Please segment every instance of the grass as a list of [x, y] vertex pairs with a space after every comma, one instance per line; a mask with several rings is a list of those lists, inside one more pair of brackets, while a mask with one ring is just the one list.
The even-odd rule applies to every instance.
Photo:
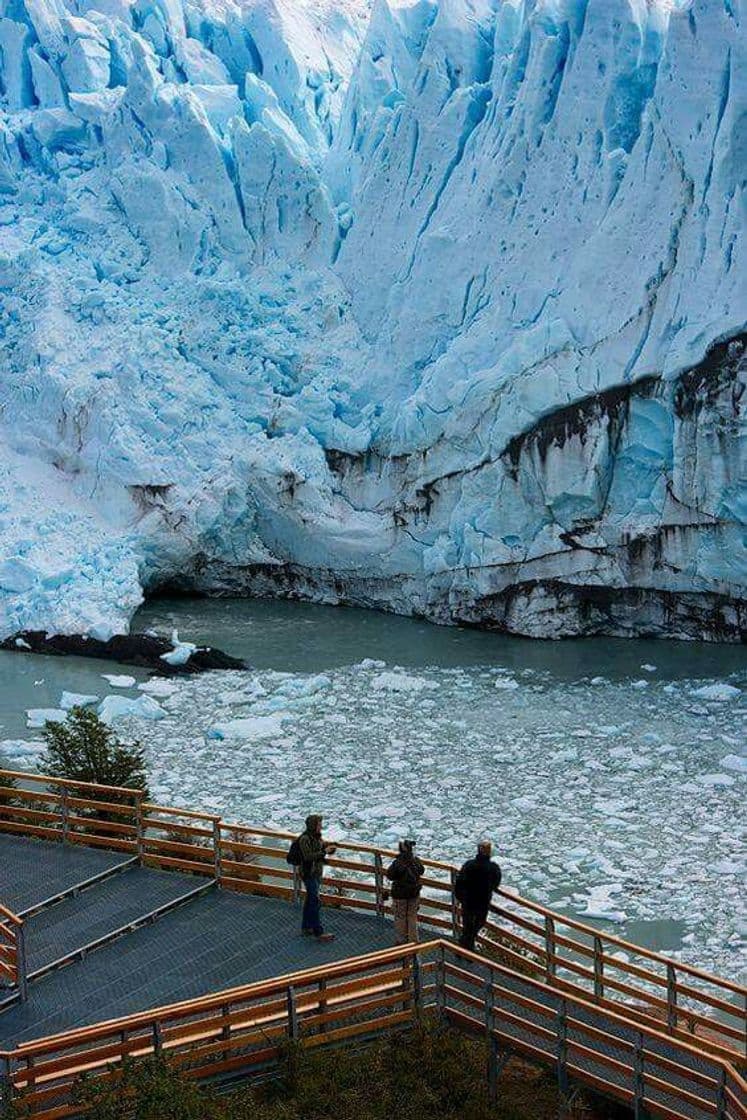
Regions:
[[[498, 1101], [492, 1105], [487, 1098], [485, 1044], [434, 1024], [426, 1024], [411, 1031], [392, 1034], [364, 1048], [308, 1051], [290, 1045], [284, 1053], [278, 1077], [262, 1084], [246, 1085], [219, 1095], [215, 1090], [202, 1089], [158, 1059], [127, 1063], [117, 1081], [80, 1081], [76, 1097], [92, 1120], [552, 1120], [558, 1116], [558, 1095], [552, 1076], [517, 1059], [510, 1060], [500, 1076]], [[610, 1114], [577, 1104], [565, 1115], [576, 1119], [601, 1120]], [[18, 1107], [13, 1115], [20, 1119], [24, 1114]]]

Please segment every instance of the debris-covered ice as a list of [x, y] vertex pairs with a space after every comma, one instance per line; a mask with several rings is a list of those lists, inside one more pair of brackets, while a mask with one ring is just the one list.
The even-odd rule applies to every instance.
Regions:
[[216, 673], [170, 683], [171, 694], [157, 696], [164, 716], [146, 731], [134, 713], [122, 711], [117, 730], [145, 741], [153, 797], [167, 804], [206, 806], [226, 819], [296, 828], [310, 811], [324, 812], [330, 831], [362, 841], [392, 846], [404, 833], [415, 835], [421, 851], [456, 861], [468, 854], [480, 833], [492, 835], [510, 887], [589, 919], [614, 922], [617, 933], [670, 919], [687, 937], [678, 951], [684, 960], [737, 977], [745, 955], [743, 886], [747, 863], [744, 820], [747, 763], [740, 752], [747, 737], [747, 691], [734, 682], [731, 703], [706, 703], [695, 720], [691, 696], [708, 682], [648, 680], [646, 690], [635, 680], [566, 683], [541, 671], [488, 668], [420, 668], [415, 672], [370, 661], [313, 675], [274, 672]]

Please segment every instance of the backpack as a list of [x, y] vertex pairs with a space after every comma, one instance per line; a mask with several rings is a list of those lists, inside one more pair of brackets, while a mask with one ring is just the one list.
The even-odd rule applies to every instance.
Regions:
[[298, 836], [291, 843], [288, 851], [286, 855], [286, 859], [287, 863], [295, 867], [301, 867], [304, 862], [300, 844]]

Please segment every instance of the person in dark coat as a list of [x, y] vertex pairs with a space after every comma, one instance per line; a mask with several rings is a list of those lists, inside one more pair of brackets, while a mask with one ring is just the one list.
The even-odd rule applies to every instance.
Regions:
[[415, 840], [402, 840], [399, 845], [399, 853], [386, 871], [386, 875], [392, 884], [391, 891], [394, 912], [395, 944], [401, 944], [418, 941], [417, 917], [422, 878], [425, 868], [414, 854]]
[[475, 857], [465, 862], [458, 873], [455, 883], [455, 895], [462, 907], [462, 929], [459, 944], [466, 949], [474, 950], [477, 937], [486, 922], [492, 895], [499, 888], [501, 880], [501, 869], [491, 858], [492, 846], [489, 840], [481, 840]]
[[320, 906], [320, 892], [325, 860], [335, 851], [335, 846], [322, 838], [322, 816], [314, 814], [307, 817], [305, 823], [305, 829], [298, 839], [300, 851], [302, 857], [301, 874], [305, 890], [305, 898], [302, 917], [302, 932], [306, 935], [314, 936], [320, 941], [334, 941], [334, 934], [324, 932], [321, 919]]

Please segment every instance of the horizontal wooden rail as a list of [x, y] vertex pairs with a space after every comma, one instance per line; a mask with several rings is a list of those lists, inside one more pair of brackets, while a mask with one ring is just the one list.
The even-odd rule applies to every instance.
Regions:
[[0, 769], [0, 778], [38, 782], [46, 786], [61, 786], [69, 788], [85, 789], [102, 793], [124, 795], [140, 799], [144, 796], [143, 791], [134, 788], [102, 785], [97, 783], [83, 782], [65, 778], [54, 777], [47, 775], [41, 775], [25, 771], [13, 771]]
[[[734, 982], [681, 963], [501, 888], [480, 943], [483, 952], [564, 992], [592, 999], [600, 1006], [621, 1009], [645, 1027], [655, 1024], [674, 1038], [697, 1041], [706, 1051], [743, 1058], [747, 1041], [747, 989]], [[290, 900], [299, 898], [300, 885], [284, 857], [293, 834], [282, 830], [224, 822], [218, 815], [146, 802], [141, 791], [82, 783], [17, 771], [0, 771], [0, 781], [10, 779], [23, 789], [6, 784], [7, 800], [0, 802], [0, 830], [104, 848], [138, 856], [146, 865], [215, 878], [227, 889]], [[350, 841], [340, 841], [330, 858], [322, 895], [325, 905], [350, 908], [385, 916], [391, 913], [383, 871], [396, 852]], [[455, 868], [447, 862], [427, 858], [419, 920], [425, 929], [455, 933], [460, 925], [459, 907], [453, 892]]]

